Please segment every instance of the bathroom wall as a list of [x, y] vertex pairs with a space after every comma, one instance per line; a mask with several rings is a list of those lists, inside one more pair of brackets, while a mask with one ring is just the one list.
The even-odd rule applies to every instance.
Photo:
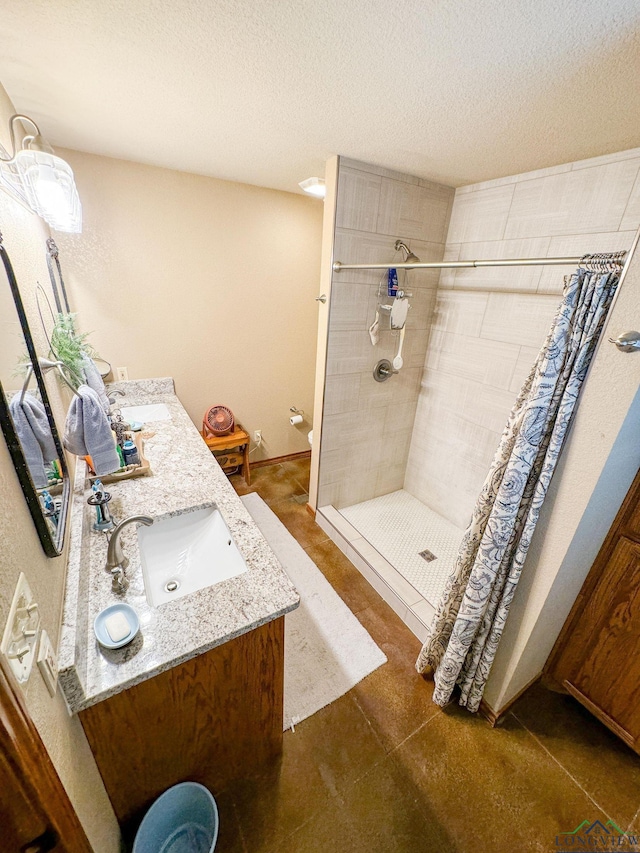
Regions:
[[[228, 405], [249, 432], [262, 429], [264, 445], [251, 454], [252, 461], [308, 450], [307, 434], [312, 422], [319, 271], [323, 202], [299, 194], [282, 192], [73, 151], [60, 151], [74, 170], [83, 205], [84, 227], [82, 235], [56, 236], [73, 309], [79, 312], [83, 330], [94, 330], [91, 338], [99, 352], [115, 367], [127, 366], [130, 378], [169, 375], [175, 379], [177, 393], [198, 428], [205, 410], [216, 402]], [[295, 428], [288, 423], [292, 404], [305, 411], [305, 423]]]
[[[51, 699], [38, 669], [35, 665], [29, 680], [23, 688], [28, 709], [94, 848], [101, 853], [116, 853], [119, 849], [119, 828], [78, 718], [70, 718], [60, 691]], [[65, 580], [65, 555], [52, 559], [47, 558], [42, 549], [3, 437], [0, 438], [0, 630], [3, 634], [19, 572], [24, 572], [40, 608], [41, 623], [57, 648]], [[35, 301], [36, 280], [51, 293], [44, 244], [50, 232], [42, 221], [0, 190], [0, 224], [4, 243], [15, 271], [38, 352], [46, 355], [47, 349]], [[8, 119], [16, 111], [0, 86], [0, 142], [9, 149]], [[47, 383], [50, 398], [59, 424], [66, 404], [53, 376], [48, 376]], [[2, 270], [0, 286], [9, 288]], [[13, 319], [2, 317], [3, 322]]]
[[[372, 374], [375, 363], [384, 357], [392, 360], [398, 348], [398, 334], [390, 332], [388, 315], [381, 312], [379, 345], [372, 347], [368, 329], [374, 319], [380, 284], [386, 294], [386, 271], [343, 271], [332, 275], [318, 495], [318, 505], [348, 506], [402, 488], [438, 279], [437, 271], [412, 271], [406, 275], [399, 273], [399, 285], [412, 293], [403, 353], [404, 365], [400, 373], [384, 383], [375, 382]], [[448, 187], [341, 157], [339, 161], [333, 259], [347, 263], [385, 263], [402, 257], [393, 247], [397, 238], [403, 238], [423, 261], [441, 261], [454, 191]]]
[[[441, 273], [431, 335], [422, 380], [404, 488], [460, 527], [466, 526], [511, 407], [545, 337], [559, 301], [564, 277], [572, 267], [533, 267], [445, 270]], [[629, 249], [640, 219], [640, 148], [457, 189], [444, 253], [447, 259], [578, 256], [585, 253]]]

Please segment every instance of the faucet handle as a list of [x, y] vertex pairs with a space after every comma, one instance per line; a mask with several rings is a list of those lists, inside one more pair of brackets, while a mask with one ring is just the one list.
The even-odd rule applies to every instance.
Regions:
[[120, 566], [116, 566], [111, 570], [112, 580], [112, 591], [117, 594], [123, 594], [128, 588], [130, 583], [125, 574], [124, 569]]

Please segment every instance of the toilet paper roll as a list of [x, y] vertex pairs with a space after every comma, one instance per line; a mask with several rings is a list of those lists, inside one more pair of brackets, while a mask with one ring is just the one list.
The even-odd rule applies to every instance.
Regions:
[[290, 424], [293, 426], [300, 424], [303, 422], [303, 417], [300, 415], [295, 415], [290, 418]]

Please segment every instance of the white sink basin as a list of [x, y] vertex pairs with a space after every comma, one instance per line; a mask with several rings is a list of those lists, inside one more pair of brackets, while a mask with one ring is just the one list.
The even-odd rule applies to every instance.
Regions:
[[247, 571], [247, 567], [219, 511], [214, 507], [207, 507], [157, 521], [150, 527], [138, 527], [137, 534], [147, 598], [151, 606], [158, 606], [238, 575]]
[[146, 422], [171, 420], [171, 414], [165, 403], [157, 403], [151, 404], [132, 406], [126, 406], [121, 408], [121, 413], [125, 421], [130, 422]]

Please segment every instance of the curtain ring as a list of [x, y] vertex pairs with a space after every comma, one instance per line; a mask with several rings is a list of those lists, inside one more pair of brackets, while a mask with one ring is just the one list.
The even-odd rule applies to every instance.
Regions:
[[603, 274], [616, 271], [623, 265], [627, 252], [625, 250], [612, 253], [602, 253], [586, 254], [581, 257], [579, 266], [589, 272], [595, 272]]
[[627, 254], [626, 250], [622, 250], [624, 251], [619, 251], [615, 253], [614, 258], [615, 258], [614, 262], [616, 266], [620, 267], [624, 265], [624, 260]]

